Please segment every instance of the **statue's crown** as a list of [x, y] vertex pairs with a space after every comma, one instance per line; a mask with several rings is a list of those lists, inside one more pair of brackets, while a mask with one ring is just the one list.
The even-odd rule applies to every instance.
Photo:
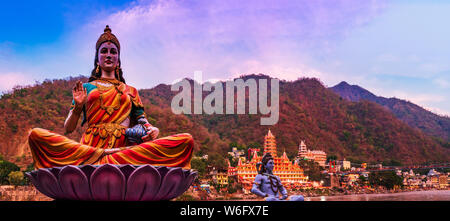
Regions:
[[111, 29], [110, 29], [109, 25], [106, 25], [105, 30], [104, 28], [104, 33], [101, 35], [97, 41], [96, 46], [96, 50], [98, 50], [101, 44], [105, 42], [110, 42], [114, 43], [117, 47], [117, 48], [120, 52], [120, 44], [117, 38], [114, 34], [111, 33]]

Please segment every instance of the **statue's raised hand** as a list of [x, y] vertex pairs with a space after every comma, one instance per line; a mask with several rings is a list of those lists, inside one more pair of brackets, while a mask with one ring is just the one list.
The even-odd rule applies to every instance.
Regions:
[[73, 99], [75, 103], [75, 107], [80, 108], [87, 102], [87, 91], [83, 86], [81, 81], [78, 81], [72, 91], [73, 95]]

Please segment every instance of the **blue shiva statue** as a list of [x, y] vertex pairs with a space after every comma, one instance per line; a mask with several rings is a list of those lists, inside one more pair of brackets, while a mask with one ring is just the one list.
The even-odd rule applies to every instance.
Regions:
[[[272, 174], [274, 167], [274, 162], [273, 158], [270, 153], [266, 153], [263, 157], [261, 163], [260, 161], [257, 165], [258, 174], [255, 178], [253, 186], [251, 192], [259, 196], [264, 197], [266, 201], [287, 201], [288, 196], [287, 191], [282, 184], [280, 178], [277, 176]], [[294, 195], [289, 198], [289, 201], [304, 201], [304, 197], [301, 195]]]

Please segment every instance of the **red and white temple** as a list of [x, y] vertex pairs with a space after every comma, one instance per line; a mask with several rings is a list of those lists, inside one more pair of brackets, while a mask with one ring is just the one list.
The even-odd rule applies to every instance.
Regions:
[[305, 159], [312, 160], [318, 163], [320, 166], [325, 167], [326, 165], [327, 156], [325, 152], [320, 150], [309, 150], [306, 145], [305, 143], [306, 142], [302, 140], [299, 146], [298, 152], [298, 156], [296, 156], [300, 159]]
[[[266, 134], [264, 144], [264, 150], [263, 155], [266, 153], [270, 153], [274, 159], [274, 167], [273, 174], [280, 177], [281, 181], [285, 188], [289, 189], [291, 188], [303, 186], [307, 183], [308, 177], [304, 176], [303, 169], [299, 166], [288, 159], [285, 151], [280, 158], [277, 154], [277, 148], [275, 138], [269, 129], [267, 136]], [[236, 175], [238, 178], [238, 182], [240, 182], [246, 190], [250, 190], [252, 188], [253, 182], [255, 178], [258, 173], [256, 167], [257, 162], [261, 162], [262, 156], [258, 156], [258, 154], [255, 150], [253, 153], [252, 159], [248, 162], [243, 162], [240, 158], [236, 167], [231, 167], [229, 163], [229, 175]]]

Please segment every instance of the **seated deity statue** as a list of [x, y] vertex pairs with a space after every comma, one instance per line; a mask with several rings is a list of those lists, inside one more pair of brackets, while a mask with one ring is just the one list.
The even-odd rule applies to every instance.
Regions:
[[156, 166], [179, 167], [190, 170], [190, 162], [192, 157], [194, 141], [191, 135], [187, 133], [177, 134], [157, 139], [159, 133], [159, 129], [150, 124], [147, 119], [142, 102], [137, 89], [125, 83], [120, 58], [120, 42], [107, 25], [96, 43], [94, 66], [88, 82], [84, 83], [78, 81], [72, 90], [73, 100], [68, 116], [64, 124], [66, 133], [71, 133], [76, 129], [80, 117], [82, 118], [81, 127], [87, 122], [87, 128], [84, 132], [79, 142], [70, 139], [65, 136], [40, 128], [35, 128], [30, 131], [29, 138], [29, 144], [36, 169], [43, 168], [60, 167], [68, 165], [79, 165], [124, 164], [141, 165], [148, 164]]
[[[255, 178], [251, 192], [261, 197], [264, 197], [266, 201], [286, 201], [288, 198], [287, 191], [281, 182], [280, 178], [272, 173], [274, 166], [274, 162], [273, 158], [270, 153], [266, 153], [263, 157], [261, 162], [257, 164], [258, 174]], [[289, 197], [289, 201], [303, 201], [304, 197], [301, 195], [294, 195]]]

